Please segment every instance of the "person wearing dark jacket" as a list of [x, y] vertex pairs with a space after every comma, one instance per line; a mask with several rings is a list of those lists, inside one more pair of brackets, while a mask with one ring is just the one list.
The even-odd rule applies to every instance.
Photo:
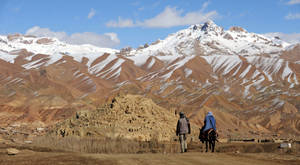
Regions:
[[177, 123], [176, 136], [179, 136], [180, 143], [181, 149], [181, 153], [186, 152], [187, 152], [187, 146], [186, 139], [186, 135], [191, 133], [190, 124], [188, 118], [186, 118], [183, 112], [180, 112], [180, 117]]

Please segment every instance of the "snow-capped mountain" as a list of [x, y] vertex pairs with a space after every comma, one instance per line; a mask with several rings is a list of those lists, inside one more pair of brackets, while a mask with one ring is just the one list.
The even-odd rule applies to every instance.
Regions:
[[[223, 55], [240, 55], [244, 56], [251, 55], [255, 55], [265, 53], [270, 53], [275, 54], [287, 48], [290, 44], [285, 42], [278, 39], [271, 39], [258, 34], [248, 32], [244, 29], [240, 27], [233, 27], [228, 30], [224, 30], [224, 29], [218, 26], [214, 22], [210, 21], [200, 25], [199, 24], [190, 26], [189, 28], [182, 30], [174, 34], [169, 35], [165, 40], [159, 40], [148, 47], [143, 49], [137, 50], [132, 51], [131, 54], [154, 55], [163, 53], [165, 55], [192, 55], [201, 53], [204, 55], [210, 55], [214, 54]], [[201, 52], [198, 52], [200, 48]]]
[[[15, 58], [18, 56], [19, 51], [25, 50], [31, 54], [26, 59], [31, 62], [31, 58], [38, 54], [49, 55], [49, 61], [41, 66], [43, 66], [52, 64], [56, 62], [61, 59], [65, 55], [73, 56], [76, 61], [81, 62], [82, 58], [85, 57], [89, 58], [90, 62], [104, 53], [114, 53], [118, 51], [113, 49], [107, 48], [101, 48], [94, 46], [86, 44], [87, 45], [72, 45], [62, 42], [55, 38], [39, 38], [32, 36], [25, 36], [17, 34], [16, 35], [0, 36], [0, 51], [2, 54], [0, 58], [9, 62], [13, 63]], [[9, 54], [8, 56], [4, 54]], [[31, 68], [26, 68], [29, 69]]]
[[288, 127], [288, 132], [295, 134], [300, 134], [300, 103], [300, 83], [300, 46], [287, 43], [277, 38], [268, 38], [259, 34], [251, 33], [240, 27], [232, 27], [227, 31], [210, 21], [203, 24], [193, 25], [156, 42], [137, 49], [127, 49], [117, 50], [105, 48], [100, 48], [90, 45], [70, 45], [53, 38], [39, 38], [32, 36], [16, 35], [0, 36], [0, 100], [3, 110], [18, 112], [14, 115], [1, 117], [3, 122], [26, 121], [39, 121], [47, 124], [62, 118], [57, 115], [70, 116], [74, 110], [81, 108], [90, 108], [108, 99], [116, 93], [131, 93], [144, 95], [151, 98], [159, 104], [167, 108], [186, 111], [194, 122], [200, 125], [204, 111], [210, 110], [216, 113], [224, 128], [223, 133], [231, 133], [226, 128], [233, 130], [242, 126], [246, 131], [255, 130], [255, 133], [270, 133], [270, 131], [282, 132], [284, 127]]

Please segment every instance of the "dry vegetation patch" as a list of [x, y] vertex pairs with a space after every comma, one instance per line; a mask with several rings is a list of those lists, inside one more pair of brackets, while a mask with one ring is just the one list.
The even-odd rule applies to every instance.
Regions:
[[149, 153], [175, 153], [179, 152], [179, 147], [178, 143], [166, 142], [163, 143], [156, 140], [144, 141], [131, 140], [118, 138], [113, 139], [111, 138], [107, 138], [103, 139], [103, 138], [88, 137], [68, 136], [63, 138], [55, 136], [43, 136], [35, 139], [33, 145], [38, 146], [45, 148], [49, 148], [53, 150], [60, 150], [73, 152], [90, 153]]

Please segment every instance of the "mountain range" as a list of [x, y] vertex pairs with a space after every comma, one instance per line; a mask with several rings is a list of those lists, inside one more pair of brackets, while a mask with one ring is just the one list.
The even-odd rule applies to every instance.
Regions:
[[19, 34], [0, 36], [0, 125], [24, 124], [34, 128], [47, 126], [70, 117], [78, 110], [92, 110], [104, 103], [110, 101], [117, 95], [128, 94], [140, 95], [152, 99], [155, 103], [175, 113], [183, 110], [194, 124], [200, 127], [203, 123], [204, 115], [210, 110], [216, 115], [218, 131], [225, 136], [291, 136], [300, 135], [300, 44], [292, 44], [282, 41], [279, 37], [269, 38], [259, 34], [248, 32], [240, 27], [232, 27], [226, 31], [213, 22], [209, 21], [202, 24], [196, 24], [170, 35], [163, 40], [158, 40], [135, 49], [129, 47], [118, 50], [87, 45], [73, 45], [62, 42], [55, 38], [30, 36]]

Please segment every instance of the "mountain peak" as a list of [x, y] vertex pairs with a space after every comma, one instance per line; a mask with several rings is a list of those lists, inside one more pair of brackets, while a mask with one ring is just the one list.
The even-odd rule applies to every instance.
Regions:
[[215, 24], [212, 20], [207, 20], [209, 21], [202, 23], [204, 24], [195, 24], [189, 27], [192, 28], [194, 30], [198, 30], [200, 29], [202, 31], [216, 31], [216, 29], [223, 30], [223, 28]]
[[201, 31], [205, 33], [210, 33], [210, 32], [218, 34], [216, 33], [223, 33], [224, 29], [216, 24], [211, 20], [210, 20], [206, 22], [205, 22], [202, 24], [196, 24], [191, 26], [190, 29], [194, 30], [192, 31], [197, 31], [197, 33]]

